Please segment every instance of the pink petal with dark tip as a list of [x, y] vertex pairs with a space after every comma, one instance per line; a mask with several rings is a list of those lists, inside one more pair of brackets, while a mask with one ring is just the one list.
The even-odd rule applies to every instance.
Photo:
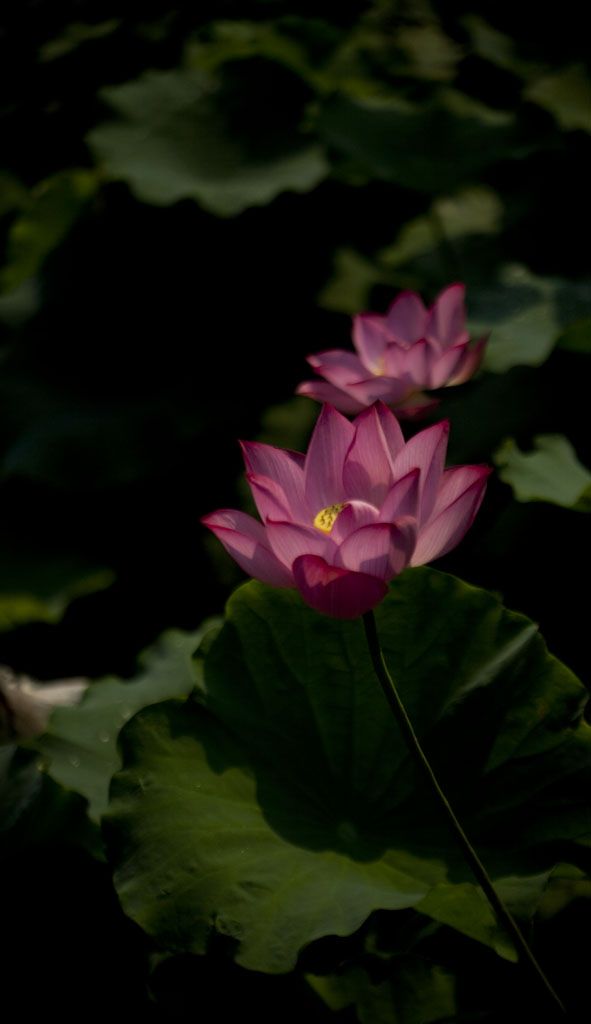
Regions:
[[431, 514], [430, 519], [434, 519], [470, 488], [479, 481], [484, 486], [492, 471], [490, 467], [483, 465], [466, 465], [457, 467], [451, 467], [443, 471], [434, 507]]
[[482, 501], [486, 487], [486, 479], [475, 481], [460, 497], [436, 517], [431, 519], [427, 525], [420, 533], [411, 562], [413, 566], [422, 565], [448, 553], [461, 541], [473, 521]]
[[399, 341], [411, 345], [420, 338], [424, 337], [427, 320], [427, 311], [421, 298], [416, 292], [400, 292], [391, 305], [386, 314], [386, 325], [390, 336]]
[[276, 519], [282, 519], [291, 518], [291, 513], [282, 487], [277, 483], [269, 478], [247, 472], [246, 477], [250, 487], [259, 513], [263, 522], [270, 517]]
[[407, 291], [399, 294], [390, 307], [386, 315], [387, 333], [396, 339], [407, 344], [411, 344], [424, 336], [427, 319], [427, 311], [418, 293]]
[[346, 454], [355, 436], [354, 426], [330, 405], [324, 405], [316, 424], [308, 448], [304, 473], [306, 498], [312, 513], [312, 520], [317, 513], [328, 506], [345, 500], [343, 477], [343, 466]]
[[[381, 401], [377, 400], [374, 407], [380, 423], [386, 442], [387, 447], [392, 459], [393, 460], [404, 447], [406, 443], [396, 415]], [[355, 425], [359, 416], [353, 421]]]
[[396, 478], [400, 478], [414, 468], [419, 468], [421, 472], [420, 485], [420, 523], [424, 524], [428, 519], [434, 506], [440, 481], [444, 466], [449, 432], [449, 421], [445, 420], [421, 431], [408, 441], [401, 453], [396, 458], [394, 464], [394, 473]]
[[347, 393], [357, 400], [364, 406], [368, 406], [377, 401], [381, 401], [386, 405], [392, 405], [404, 399], [408, 393], [410, 387], [406, 382], [389, 377], [383, 377], [374, 376], [362, 382], [347, 384]]
[[303, 395], [320, 402], [330, 404], [341, 412], [350, 415], [358, 413], [365, 408], [365, 404], [330, 383], [319, 380], [301, 382], [296, 389], [296, 394]]
[[353, 572], [327, 564], [323, 558], [315, 555], [304, 555], [297, 559], [293, 567], [293, 571], [296, 585], [304, 600], [318, 612], [341, 619], [351, 619], [359, 617], [380, 603], [387, 592], [387, 587], [384, 582], [370, 575]]
[[439, 388], [448, 384], [460, 370], [466, 357], [467, 349], [466, 344], [459, 344], [447, 349], [440, 357], [431, 364], [430, 373], [430, 387], [435, 388]]
[[385, 356], [385, 373], [387, 376], [403, 380], [410, 384], [412, 383], [408, 371], [408, 355], [411, 347], [403, 347], [395, 342], [391, 342], [388, 346]]
[[416, 543], [416, 521], [403, 518], [398, 524], [376, 523], [361, 527], [344, 540], [338, 550], [336, 561], [345, 568], [355, 571], [368, 573], [386, 581], [392, 579], [409, 564]]
[[442, 291], [438, 296], [429, 311], [425, 333], [430, 337], [438, 340], [442, 348], [446, 349], [459, 341], [459, 337], [464, 330], [465, 322], [465, 308], [464, 304], [465, 286], [460, 283], [454, 283]]
[[440, 404], [440, 399], [436, 398], [432, 398], [420, 392], [411, 392], [401, 403], [396, 405], [396, 414], [399, 419], [408, 420], [423, 418]]
[[367, 370], [356, 354], [343, 350], [329, 350], [306, 357], [308, 362], [317, 373], [336, 386], [341, 387], [349, 383], [354, 383], [367, 378]]
[[478, 341], [470, 348], [467, 349], [462, 363], [448, 381], [448, 385], [457, 385], [463, 383], [472, 377], [479, 367], [483, 357], [486, 344], [489, 336], [487, 335]]
[[379, 522], [392, 522], [401, 516], [410, 516], [418, 520], [419, 507], [420, 469], [414, 468], [391, 487], [383, 503], [379, 513]]
[[202, 517], [201, 522], [212, 531], [245, 573], [262, 582], [279, 587], [294, 587], [294, 581], [291, 572], [276, 557], [269, 549], [264, 527], [249, 515], [235, 510], [221, 510]]
[[381, 504], [389, 488], [394, 481], [393, 470], [393, 460], [382, 425], [382, 419], [375, 404], [355, 418], [354, 425], [355, 437], [346, 455], [343, 470], [343, 479], [347, 498], [356, 498], [367, 501], [377, 506]]
[[295, 519], [306, 520], [310, 514], [304, 495], [304, 474], [305, 456], [299, 453], [256, 442], [241, 442], [247, 471], [255, 475], [269, 478], [277, 483], [284, 493], [287, 506]]
[[373, 374], [380, 374], [384, 372], [383, 360], [386, 349], [387, 337], [385, 323], [385, 318], [374, 314], [360, 314], [353, 317], [352, 335], [354, 344], [365, 367]]
[[434, 358], [432, 345], [425, 339], [421, 339], [414, 344], [406, 353], [406, 375], [407, 381], [411, 382], [414, 389], [428, 388], [431, 387], [431, 366]]

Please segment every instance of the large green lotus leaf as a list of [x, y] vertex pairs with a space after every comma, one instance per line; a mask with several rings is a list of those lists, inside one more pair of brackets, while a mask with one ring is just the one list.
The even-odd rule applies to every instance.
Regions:
[[396, 96], [355, 98], [337, 95], [327, 100], [321, 111], [319, 121], [320, 132], [325, 141], [372, 176], [404, 187], [436, 194], [451, 191], [465, 181], [470, 181], [484, 167], [499, 160], [521, 156], [524, 148], [518, 143], [515, 118], [508, 113], [491, 109], [450, 88], [443, 88], [426, 104], [413, 104]]
[[[205, 659], [206, 694], [200, 703], [167, 703], [141, 712], [120, 733], [124, 767], [113, 779], [111, 806], [105, 821], [119, 895], [126, 912], [167, 948], [204, 953], [214, 928], [236, 939], [238, 963], [253, 969], [276, 973], [292, 969], [301, 948], [319, 936], [352, 934], [373, 910], [411, 907], [512, 955], [417, 774], [373, 674], [361, 621], [344, 622], [315, 614], [294, 591], [277, 591], [252, 581], [239, 589], [228, 603], [226, 624]], [[386, 659], [421, 739], [457, 809], [508, 902], [521, 913], [531, 914], [553, 859], [537, 847], [558, 838], [575, 840], [591, 833], [585, 788], [591, 779], [591, 731], [580, 717], [586, 693], [572, 673], [548, 653], [532, 622], [505, 610], [494, 596], [425, 567], [403, 572], [376, 613]]]
[[205, 635], [216, 626], [214, 620], [207, 620], [199, 630], [189, 633], [172, 630], [165, 633], [141, 658], [142, 669], [136, 678], [128, 682], [115, 678], [106, 678], [90, 685], [79, 705], [54, 709], [46, 731], [34, 744], [46, 760], [48, 773], [62, 785], [87, 797], [91, 817], [97, 819], [107, 806], [109, 781], [120, 764], [117, 748], [117, 737], [124, 723], [141, 708], [175, 696], [185, 696], [201, 682], [200, 663], [193, 657]]
[[579, 511], [591, 512], [591, 473], [578, 459], [571, 443], [563, 435], [540, 435], [534, 438], [534, 452], [522, 452], [513, 439], [507, 439], [494, 456], [494, 460], [499, 469], [499, 477], [512, 487], [517, 501], [546, 501]]
[[274, 135], [258, 148], [229, 124], [217, 102], [214, 84], [207, 74], [191, 68], [166, 71], [148, 71], [134, 81], [104, 89], [101, 95], [120, 116], [120, 120], [103, 123], [89, 133], [88, 142], [102, 162], [109, 177], [125, 180], [140, 200], [159, 205], [170, 205], [182, 199], [194, 199], [209, 211], [222, 216], [237, 215], [249, 206], [267, 204], [284, 190], [306, 191], [315, 187], [328, 173], [329, 168], [320, 146], [286, 128], [277, 116]]

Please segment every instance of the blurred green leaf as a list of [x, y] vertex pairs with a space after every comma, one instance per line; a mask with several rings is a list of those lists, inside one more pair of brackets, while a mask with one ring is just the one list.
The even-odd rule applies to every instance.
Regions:
[[469, 32], [471, 49], [474, 54], [488, 61], [498, 67], [523, 77], [527, 77], [539, 70], [539, 66], [528, 60], [523, 59], [517, 55], [515, 42], [513, 38], [490, 25], [478, 14], [467, 14], [461, 17], [462, 26]]
[[366, 309], [369, 295], [373, 287], [379, 283], [390, 284], [389, 274], [381, 271], [374, 262], [348, 247], [338, 247], [334, 254], [333, 276], [324, 286], [318, 296], [318, 304], [324, 308], [353, 315]]
[[483, 185], [464, 188], [451, 196], [444, 196], [434, 201], [428, 213], [407, 222], [401, 230], [394, 244], [379, 251], [377, 257], [380, 264], [386, 267], [397, 267], [408, 263], [432, 251], [444, 240], [453, 241], [471, 234], [496, 235], [502, 230], [503, 204], [495, 192]]
[[474, 335], [490, 332], [491, 336], [485, 350], [483, 368], [496, 373], [501, 373], [517, 365], [539, 366], [549, 357], [563, 327], [580, 317], [591, 306], [591, 285], [587, 282], [571, 282], [559, 278], [539, 277], [518, 263], [504, 266], [499, 275], [499, 283], [485, 288], [472, 289], [467, 297], [470, 329]]
[[421, 25], [403, 25], [398, 29], [395, 39], [397, 47], [404, 51], [409, 63], [400, 69], [399, 73], [430, 81], [448, 82], [454, 78], [458, 64], [463, 55], [460, 46], [448, 37], [436, 22], [432, 21]]
[[56, 623], [62, 618], [69, 604], [75, 599], [104, 589], [111, 585], [115, 577], [112, 570], [92, 563], [87, 559], [68, 554], [50, 553], [38, 551], [32, 546], [26, 552], [11, 544], [1, 553], [2, 569], [2, 580], [0, 584], [0, 632], [13, 629], [28, 622], [41, 622]]
[[583, 64], [576, 64], [555, 73], [548, 74], [536, 79], [528, 85], [524, 91], [524, 98], [538, 104], [551, 113], [563, 129], [567, 131], [582, 130], [591, 133], [591, 78]]
[[108, 787], [112, 775], [120, 765], [117, 749], [118, 734], [125, 722], [141, 708], [177, 696], [187, 696], [201, 681], [200, 663], [193, 657], [202, 640], [218, 627], [215, 620], [208, 620], [196, 632], [188, 633], [172, 630], [162, 635], [158, 642], [141, 656], [142, 670], [135, 679], [127, 682], [114, 678], [109, 678], [93, 683], [87, 690], [81, 702], [73, 707], [58, 708], [53, 711], [46, 733], [33, 743], [46, 760], [48, 773], [58, 782], [88, 798], [90, 817], [98, 819], [107, 805]]
[[455, 979], [439, 966], [429, 964], [420, 956], [412, 954], [393, 958], [387, 980], [377, 982], [371, 979], [366, 969], [361, 966], [345, 966], [339, 974], [322, 975], [306, 975], [306, 980], [332, 1011], [340, 1011], [354, 1004], [359, 1024], [430, 1024], [454, 1017], [456, 1008], [455, 999]]
[[282, 31], [281, 24], [265, 21], [229, 21], [219, 20], [210, 25], [207, 40], [188, 44], [187, 60], [190, 67], [209, 73], [213, 72], [226, 62], [259, 57], [281, 63], [303, 79], [315, 90], [328, 87], [322, 74], [311, 66], [304, 48], [288, 31]]
[[88, 141], [110, 177], [126, 181], [140, 200], [159, 205], [168, 205], [183, 199], [194, 199], [210, 212], [222, 216], [234, 216], [251, 206], [269, 204], [282, 190], [307, 191], [315, 187], [326, 175], [329, 169], [321, 148], [283, 123], [279, 107], [275, 109], [273, 131], [260, 146], [250, 137], [229, 124], [220, 103], [214, 79], [202, 72], [188, 68], [168, 71], [148, 71], [134, 81], [103, 89], [102, 98], [120, 115], [120, 120], [103, 123], [89, 132]]
[[[352, 934], [373, 910], [414, 907], [513, 958], [513, 953], [442, 822], [429, 809], [419, 776], [374, 677], [361, 624], [317, 616], [294, 591], [276, 590], [251, 581], [236, 592], [228, 604], [226, 623], [205, 659], [205, 695], [198, 703], [170, 702], [141, 712], [122, 731], [123, 770], [114, 777], [105, 824], [119, 895], [126, 912], [168, 949], [205, 952], [214, 927], [238, 942], [237, 962], [250, 969], [274, 973], [292, 969], [300, 948], [320, 936]], [[551, 841], [583, 841], [590, 828], [586, 807], [591, 768], [591, 730], [581, 717], [587, 693], [567, 668], [549, 655], [530, 620], [505, 610], [495, 597], [428, 568], [403, 572], [377, 610], [378, 628], [388, 666], [399, 684], [408, 712], [464, 825], [509, 904], [530, 917], [552, 866]]]
[[568, 351], [589, 354], [591, 353], [591, 315], [575, 322], [564, 329], [560, 335], [557, 343], [557, 347]]
[[582, 870], [572, 865], [560, 864], [553, 871], [548, 884], [540, 900], [537, 913], [544, 920], [551, 919], [562, 911], [574, 901], [579, 900], [591, 901], [591, 878]]
[[18, 328], [24, 325], [39, 309], [41, 305], [41, 300], [38, 277], [32, 277], [24, 280], [8, 293], [0, 296], [0, 321], [12, 328]]
[[334, 274], [319, 294], [318, 301], [321, 306], [341, 312], [355, 314], [368, 308], [371, 290], [378, 284], [390, 285], [394, 291], [403, 288], [416, 289], [425, 276], [425, 261], [430, 260], [436, 267], [435, 277], [440, 280], [447, 255], [445, 249], [450, 242], [462, 245], [470, 237], [497, 235], [502, 229], [503, 205], [496, 193], [485, 186], [469, 186], [450, 196], [443, 196], [433, 202], [427, 213], [408, 221], [402, 228], [393, 244], [379, 250], [371, 260], [348, 248], [337, 248], [334, 258]]
[[534, 451], [525, 453], [520, 450], [514, 440], [508, 438], [493, 457], [501, 479], [512, 487], [517, 500], [522, 502], [533, 501], [546, 501], [579, 511], [591, 512], [591, 472], [581, 464], [571, 443], [563, 435], [540, 435], [534, 438]]
[[27, 205], [29, 198], [29, 193], [27, 188], [15, 176], [0, 170], [0, 218], [16, 209], [22, 208]]
[[340, 154], [352, 159], [372, 177], [415, 190], [438, 194], [456, 189], [465, 179], [470, 179], [484, 167], [499, 160], [519, 158], [524, 151], [518, 140], [516, 121], [512, 114], [491, 109], [464, 94], [448, 87], [440, 89], [430, 101], [415, 104], [397, 96], [354, 98], [337, 95], [327, 100], [319, 111], [320, 136]]
[[483, 362], [483, 368], [492, 372], [501, 373], [517, 365], [541, 365], [547, 358], [552, 350], [559, 331], [559, 324], [554, 301], [554, 286], [550, 280], [535, 277], [522, 266], [513, 265], [502, 270], [499, 285], [472, 291], [469, 300], [469, 328], [475, 336], [489, 331], [491, 336], [486, 347]]
[[39, 51], [39, 58], [41, 62], [47, 62], [55, 60], [67, 55], [86, 42], [100, 39], [110, 36], [120, 25], [122, 21], [118, 18], [113, 18], [94, 24], [79, 22], [69, 24], [60, 35], [42, 44]]
[[37, 273], [46, 257], [55, 249], [68, 233], [86, 205], [97, 190], [98, 180], [95, 172], [84, 169], [70, 169], [61, 171], [37, 185], [32, 191], [28, 202], [22, 213], [12, 222], [8, 236], [5, 263], [0, 272], [0, 291], [5, 292], [12, 290]]

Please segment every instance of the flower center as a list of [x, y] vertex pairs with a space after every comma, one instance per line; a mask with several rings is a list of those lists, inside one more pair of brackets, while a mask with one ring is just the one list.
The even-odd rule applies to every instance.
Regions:
[[319, 512], [314, 518], [313, 525], [318, 529], [326, 533], [330, 533], [336, 519], [339, 514], [345, 507], [347, 503], [340, 503], [328, 506]]
[[377, 362], [376, 366], [370, 370], [373, 376], [386, 376], [385, 355], [382, 355]]

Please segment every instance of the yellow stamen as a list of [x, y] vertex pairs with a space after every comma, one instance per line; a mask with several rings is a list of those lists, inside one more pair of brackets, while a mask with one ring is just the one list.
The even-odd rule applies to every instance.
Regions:
[[340, 512], [345, 508], [346, 503], [334, 504], [329, 506], [322, 510], [315, 516], [313, 524], [316, 528], [326, 533], [330, 533], [333, 525]]

